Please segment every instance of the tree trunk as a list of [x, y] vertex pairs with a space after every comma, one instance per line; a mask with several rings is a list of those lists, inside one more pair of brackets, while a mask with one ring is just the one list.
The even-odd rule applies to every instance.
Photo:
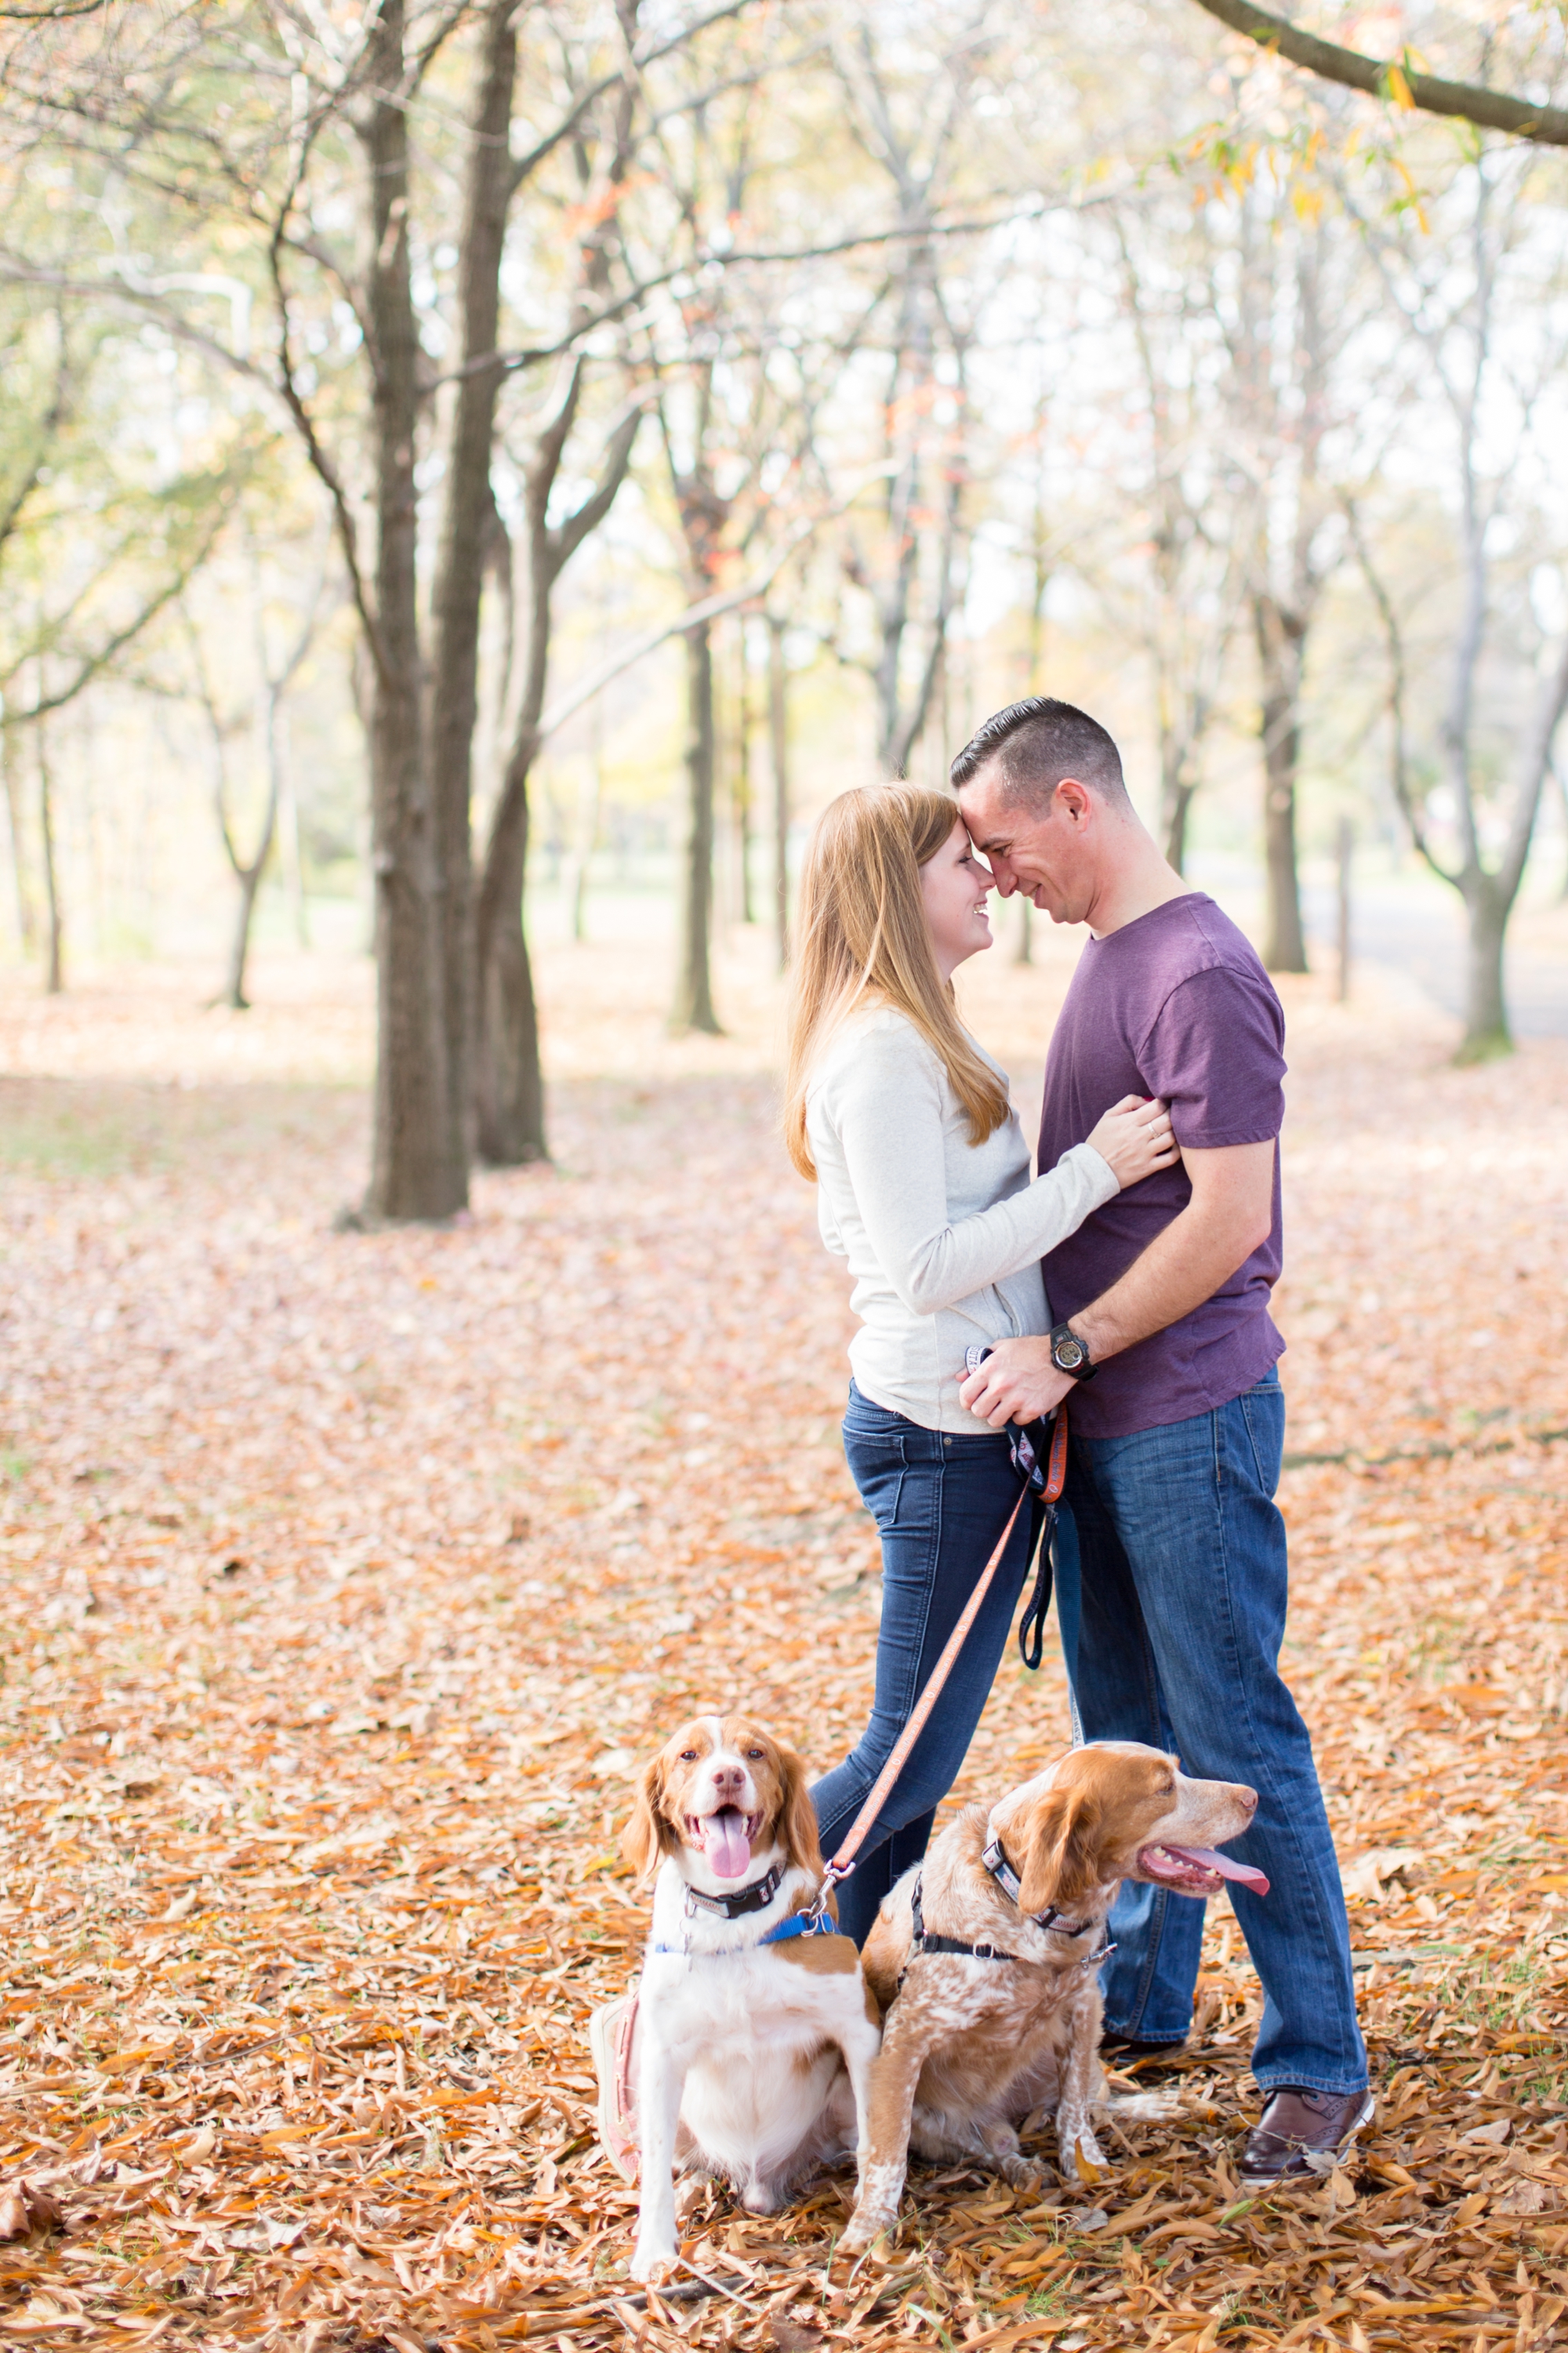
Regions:
[[376, 627], [371, 711], [371, 766], [378, 1026], [372, 1171], [364, 1208], [373, 1219], [411, 1219], [447, 1218], [467, 1204], [466, 1163], [447, 1080], [444, 914], [426, 733], [417, 600], [417, 501], [416, 474], [419, 351], [410, 280], [408, 117], [399, 91], [405, 70], [405, 0], [384, 0], [371, 35], [368, 84], [377, 94], [364, 134], [370, 169], [372, 261], [369, 276], [369, 323], [374, 352], [374, 431], [376, 509]]
[[476, 931], [479, 1001], [474, 1077], [478, 1149], [484, 1161], [499, 1166], [525, 1166], [547, 1158], [537, 1015], [521, 911], [529, 838], [528, 776], [535, 741], [531, 732], [519, 737], [510, 755], [492, 826], [478, 896]]
[[493, 1166], [524, 1165], [547, 1158], [537, 1015], [522, 922], [530, 819], [527, 786], [540, 743], [539, 730], [548, 674], [553, 588], [563, 568], [584, 538], [602, 522], [625, 479], [642, 410], [635, 409], [612, 437], [595, 491], [558, 526], [547, 522], [551, 498], [579, 406], [585, 363], [578, 359], [554, 416], [541, 433], [525, 476], [526, 619], [522, 640], [523, 674], [515, 732], [491, 822], [479, 885], [476, 933], [478, 979], [473, 1082], [479, 1151]]
[[1465, 891], [1468, 924], [1466, 987], [1465, 1033], [1454, 1060], [1463, 1065], [1508, 1055], [1514, 1050], [1506, 1010], [1503, 962], [1510, 903], [1489, 875], [1473, 874], [1468, 878]]
[[249, 1001], [244, 994], [251, 930], [265, 857], [258, 857], [254, 864], [237, 872], [240, 898], [237, 913], [230, 955], [228, 975], [221, 1001], [235, 1010], [249, 1010]]
[[754, 921], [751, 869], [752, 801], [752, 797], [749, 678], [745, 616], [736, 616], [737, 664], [734, 762], [731, 801], [735, 833], [737, 894], [740, 922], [748, 926]]
[[279, 811], [279, 830], [285, 885], [292, 913], [296, 944], [304, 951], [310, 945], [307, 895], [302, 861], [298, 795], [292, 772], [287, 707], [282, 707], [278, 715], [279, 776], [282, 794]]
[[1294, 616], [1287, 614], [1275, 598], [1263, 593], [1253, 597], [1254, 622], [1262, 674], [1261, 738], [1265, 775], [1264, 831], [1268, 898], [1264, 964], [1271, 971], [1304, 973], [1308, 967], [1300, 908], [1296, 826], [1296, 788], [1300, 753], [1302, 635]]
[[36, 930], [31, 892], [28, 888], [22, 807], [22, 785], [17, 772], [16, 738], [11, 727], [0, 728], [0, 762], [4, 762], [4, 772], [18, 937], [24, 955], [30, 959]]
[[40, 835], [47, 928], [46, 988], [49, 995], [63, 993], [63, 922], [58, 878], [54, 832], [52, 777], [48, 761], [44, 723], [41, 719], [36, 723], [35, 740], [37, 776]]
[[1160, 813], [1165, 859], [1179, 875], [1184, 873], [1190, 809], [1197, 789], [1196, 779], [1186, 776], [1187, 759], [1173, 729], [1163, 729]]
[[464, 1172], [469, 1154], [476, 980], [470, 811], [483, 577], [492, 517], [490, 478], [496, 404], [503, 375], [498, 365], [480, 365], [497, 352], [501, 262], [512, 176], [509, 138], [517, 58], [515, 0], [491, 0], [485, 23], [478, 100], [469, 131], [462, 227], [459, 304], [462, 325], [458, 386], [447, 459], [443, 524], [432, 603], [433, 646], [430, 756], [437, 872], [442, 891], [442, 972], [448, 1145], [461, 1154]]
[[[260, 733], [268, 781], [268, 796], [263, 824], [253, 859], [242, 865], [234, 850], [232, 838], [226, 825], [225, 834], [240, 893], [227, 978], [222, 1001], [236, 1010], [250, 1009], [245, 985], [255, 906], [274, 839], [282, 786], [282, 750], [279, 734], [283, 698], [280, 685], [267, 680], [264, 684]], [[258, 618], [258, 641], [265, 681], [266, 647]], [[222, 756], [222, 738], [217, 736], [220, 764]]]
[[773, 781], [773, 881], [775, 935], [779, 972], [786, 970], [789, 957], [789, 886], [788, 852], [791, 815], [788, 763], [786, 680], [784, 647], [785, 623], [781, 616], [767, 615], [769, 639], [768, 691], [769, 736]]
[[706, 622], [686, 632], [688, 724], [685, 761], [688, 781], [688, 830], [683, 857], [679, 975], [669, 1026], [677, 1034], [695, 1030], [714, 1035], [721, 1034], [712, 1005], [710, 972], [714, 813], [714, 738], [713, 677], [710, 629]]

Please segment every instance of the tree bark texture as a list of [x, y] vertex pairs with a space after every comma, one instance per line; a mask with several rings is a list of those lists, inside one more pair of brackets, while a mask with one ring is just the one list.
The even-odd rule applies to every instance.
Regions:
[[527, 782], [535, 744], [531, 730], [515, 742], [507, 765], [480, 881], [476, 908], [477, 1018], [474, 1077], [477, 1144], [481, 1158], [494, 1166], [522, 1166], [547, 1158], [537, 1015], [522, 913], [530, 820]]
[[530, 817], [528, 789], [547, 676], [552, 594], [557, 567], [544, 516], [560, 455], [557, 443], [552, 463], [537, 457], [527, 480], [526, 606], [521, 707], [491, 822], [476, 906], [476, 1024], [472, 1076], [477, 1147], [481, 1157], [494, 1166], [523, 1166], [548, 1158], [537, 1017], [523, 917]]
[[710, 625], [701, 623], [686, 633], [687, 730], [685, 758], [688, 789], [687, 832], [681, 864], [680, 954], [676, 994], [669, 1019], [672, 1030], [721, 1034], [711, 996], [710, 951], [714, 818], [714, 702]]
[[1300, 703], [1303, 635], [1294, 617], [1265, 592], [1253, 596], [1253, 617], [1262, 674], [1261, 741], [1264, 759], [1267, 912], [1264, 962], [1268, 970], [1304, 973], [1308, 967], [1300, 912], [1296, 821], [1296, 793], [1300, 742]]
[[517, 62], [516, 0], [493, 0], [485, 18], [476, 107], [469, 129], [459, 254], [461, 343], [433, 605], [430, 748], [437, 865], [442, 897], [442, 974], [448, 1141], [468, 1159], [474, 1116], [471, 1077], [475, 1031], [476, 964], [470, 814], [483, 578], [492, 513], [490, 475], [497, 400], [503, 378], [497, 353], [500, 272], [513, 170], [508, 143]]
[[376, 500], [375, 617], [371, 723], [371, 767], [378, 1018], [372, 1174], [364, 1207], [374, 1219], [412, 1219], [446, 1218], [467, 1205], [467, 1174], [461, 1130], [454, 1124], [447, 1071], [444, 908], [426, 729], [416, 578], [417, 520], [416, 473], [419, 350], [410, 278], [408, 122], [403, 98], [405, 0], [384, 0], [371, 37], [371, 82], [375, 93], [363, 135], [370, 174], [371, 261], [367, 304], [374, 379], [373, 421]]

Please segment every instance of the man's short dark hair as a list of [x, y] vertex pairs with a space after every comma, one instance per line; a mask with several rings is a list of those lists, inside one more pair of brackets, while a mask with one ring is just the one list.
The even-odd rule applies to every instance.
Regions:
[[1109, 803], [1125, 807], [1129, 803], [1118, 746], [1105, 728], [1083, 711], [1054, 697], [1032, 696], [1008, 706], [987, 720], [951, 764], [950, 779], [955, 792], [969, 784], [982, 767], [995, 761], [1001, 769], [1007, 799], [1043, 807], [1063, 777], [1073, 776]]

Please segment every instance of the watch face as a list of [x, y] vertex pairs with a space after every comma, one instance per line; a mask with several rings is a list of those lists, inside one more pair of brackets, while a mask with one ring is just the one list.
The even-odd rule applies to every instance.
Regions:
[[1086, 1352], [1081, 1343], [1071, 1335], [1066, 1335], [1057, 1345], [1053, 1353], [1058, 1368], [1068, 1371], [1074, 1370], [1085, 1361]]

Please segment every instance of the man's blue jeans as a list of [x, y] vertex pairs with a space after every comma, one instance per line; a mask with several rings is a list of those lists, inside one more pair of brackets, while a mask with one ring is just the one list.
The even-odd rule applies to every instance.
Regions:
[[[847, 1759], [818, 1780], [812, 1789], [825, 1856], [831, 1858], [859, 1811], [1001, 1535], [1020, 1491], [1006, 1436], [952, 1435], [926, 1429], [870, 1401], [852, 1385], [843, 1429], [847, 1462], [882, 1538], [883, 1589], [873, 1709], [867, 1728]], [[1030, 1549], [1031, 1508], [1026, 1504], [1014, 1528], [1009, 1546], [934, 1710], [867, 1836], [855, 1869], [838, 1894], [840, 1926], [861, 1945], [895, 1880], [925, 1853], [935, 1810], [962, 1767], [1006, 1643]]]
[[[1286, 1409], [1273, 1372], [1247, 1394], [1211, 1412], [1118, 1439], [1071, 1441], [1066, 1503], [1054, 1549], [1058, 1622], [1081, 1737], [1137, 1739], [1177, 1752], [1188, 1774], [1253, 1785], [1259, 1802], [1250, 1831], [1226, 1849], [1270, 1878], [1267, 1898], [1232, 1883], [1228, 1891], [1266, 1997], [1252, 2070], [1264, 2091], [1290, 2086], [1344, 2095], [1365, 2085], [1368, 2065], [1355, 2015], [1347, 1917], [1331, 1833], [1306, 1728], [1276, 1666], [1286, 1618], [1288, 1571], [1285, 1527], [1273, 1501], [1280, 1465]], [[1104, 1971], [1107, 2031], [1142, 2041], [1178, 2042], [1188, 2034], [1204, 1922], [1204, 1902], [1128, 1882], [1110, 1916], [1118, 1951]]]

